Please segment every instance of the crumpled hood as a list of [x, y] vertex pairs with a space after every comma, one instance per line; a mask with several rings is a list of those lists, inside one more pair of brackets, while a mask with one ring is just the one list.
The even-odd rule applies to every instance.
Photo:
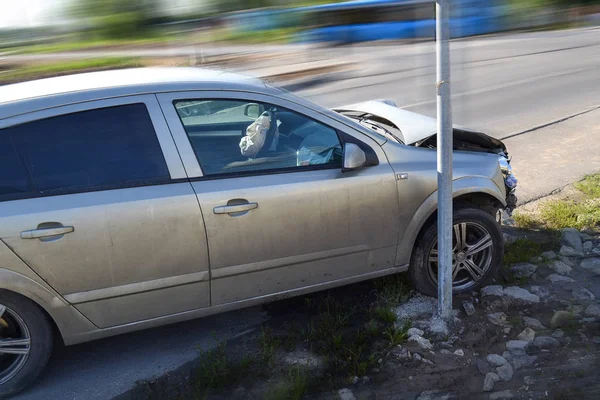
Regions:
[[[372, 114], [388, 120], [400, 130], [403, 136], [405, 144], [409, 145], [413, 145], [418, 143], [433, 136], [437, 133], [437, 124], [436, 119], [427, 116], [402, 109], [395, 106], [393, 102], [388, 100], [373, 100], [365, 102], [344, 106], [336, 107], [333, 110], [337, 112], [350, 111], [362, 112]], [[460, 126], [454, 125], [454, 135], [455, 139], [471, 141], [484, 148], [507, 150], [501, 141], [483, 133], [473, 131]]]

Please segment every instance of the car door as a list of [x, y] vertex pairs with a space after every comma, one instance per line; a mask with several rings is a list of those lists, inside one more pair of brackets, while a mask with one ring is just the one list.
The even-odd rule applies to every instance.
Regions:
[[[347, 133], [348, 127], [288, 101], [259, 94], [208, 91], [158, 94], [158, 98], [191, 180], [203, 213], [208, 240], [211, 270], [211, 297], [213, 306], [222, 304], [340, 282], [348, 282], [393, 268], [398, 234], [398, 198], [394, 174], [381, 149], [372, 139]], [[242, 156], [241, 149], [249, 142], [234, 143], [228, 148], [213, 148], [195, 134], [200, 131], [214, 134], [220, 127], [213, 124], [214, 116], [192, 118], [180, 112], [180, 105], [191, 101], [200, 102], [230, 103], [228, 107], [219, 111], [221, 122], [240, 119], [240, 113], [259, 115], [265, 130], [264, 149], [253, 157]], [[348, 140], [360, 143], [370, 154], [372, 165], [356, 171], [342, 173], [343, 143]], [[256, 123], [247, 129], [255, 133], [260, 130]], [[268, 118], [270, 122], [263, 124], [262, 117]], [[252, 141], [262, 141], [258, 134]]]
[[50, 109], [0, 121], [0, 164], [5, 174], [0, 173], [0, 238], [29, 266], [98, 327], [104, 328], [163, 316], [209, 306], [210, 300], [207, 244], [200, 209], [155, 96], [147, 95], [97, 101]]

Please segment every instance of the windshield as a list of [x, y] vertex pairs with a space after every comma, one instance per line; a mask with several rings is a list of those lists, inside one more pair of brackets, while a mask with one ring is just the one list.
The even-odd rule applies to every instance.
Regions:
[[375, 115], [358, 111], [335, 111], [357, 122], [375, 132], [381, 136], [399, 143], [404, 143], [402, 132], [397, 127], [387, 120], [379, 117]]

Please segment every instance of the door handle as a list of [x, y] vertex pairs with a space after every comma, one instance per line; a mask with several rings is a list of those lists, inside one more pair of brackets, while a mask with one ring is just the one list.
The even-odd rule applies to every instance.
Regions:
[[73, 232], [75, 227], [69, 226], [62, 226], [60, 227], [56, 227], [36, 229], [29, 230], [23, 231], [20, 235], [22, 239], [33, 239], [62, 235]]
[[252, 202], [251, 203], [247, 202], [248, 203], [221, 206], [218, 206], [213, 209], [214, 214], [227, 214], [244, 213], [251, 210], [258, 208], [258, 203]]

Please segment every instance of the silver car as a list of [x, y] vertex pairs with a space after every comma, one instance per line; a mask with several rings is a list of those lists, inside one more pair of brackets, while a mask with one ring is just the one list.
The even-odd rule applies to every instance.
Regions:
[[[407, 271], [418, 291], [436, 296], [436, 120], [400, 109], [390, 101], [379, 100], [328, 110], [249, 76], [192, 68], [169, 68], [97, 72], [8, 85], [0, 89], [0, 398], [21, 391], [39, 375], [49, 358], [55, 337], [68, 345], [213, 314], [391, 274]], [[515, 207], [515, 183], [504, 144], [488, 136], [457, 127], [454, 131], [454, 259], [453, 282], [455, 293], [476, 289], [496, 273], [503, 254], [503, 237], [497, 221], [498, 210]]]

